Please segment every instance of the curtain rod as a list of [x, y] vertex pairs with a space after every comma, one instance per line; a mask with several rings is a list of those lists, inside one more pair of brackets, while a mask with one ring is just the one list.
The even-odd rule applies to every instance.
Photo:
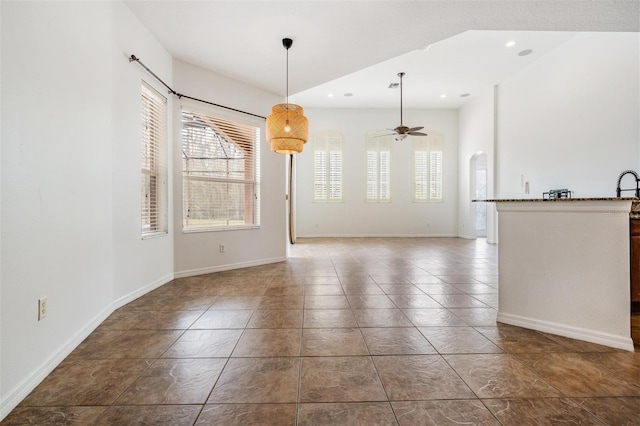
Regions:
[[129, 59], [129, 62], [137, 62], [141, 66], [157, 80], [168, 89], [169, 93], [176, 96], [180, 99], [184, 98], [207, 104], [226, 109], [252, 116], [264, 119], [266, 119], [266, 117], [255, 114], [237, 109], [221, 105], [215, 103], [200, 99], [189, 96], [176, 92], [151, 70], [145, 65], [141, 62], [139, 58], [132, 54]]

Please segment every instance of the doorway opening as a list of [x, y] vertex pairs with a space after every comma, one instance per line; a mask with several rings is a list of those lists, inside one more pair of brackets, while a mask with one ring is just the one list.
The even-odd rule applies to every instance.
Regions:
[[[477, 152], [470, 159], [470, 194], [472, 199], [487, 199], [488, 195], [488, 165], [487, 154], [483, 152]], [[472, 208], [472, 215], [471, 219], [473, 223], [476, 237], [487, 237], [487, 203], [472, 203], [476, 209]]]

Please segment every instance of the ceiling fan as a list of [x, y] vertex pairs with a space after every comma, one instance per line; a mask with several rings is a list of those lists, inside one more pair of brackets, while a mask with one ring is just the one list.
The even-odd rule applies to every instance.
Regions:
[[398, 141], [404, 140], [408, 135], [415, 136], [427, 136], [427, 133], [418, 132], [424, 128], [423, 126], [411, 128], [403, 124], [403, 102], [402, 104], [403, 97], [402, 80], [405, 74], [403, 71], [397, 74], [400, 78], [400, 122], [401, 124], [394, 129], [387, 129], [394, 132], [394, 133], [390, 135], [395, 135], [395, 139]]

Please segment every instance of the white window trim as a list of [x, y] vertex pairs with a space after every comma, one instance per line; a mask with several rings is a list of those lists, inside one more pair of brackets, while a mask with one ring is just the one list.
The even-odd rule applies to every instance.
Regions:
[[[157, 142], [157, 157], [153, 159], [156, 165], [153, 169], [148, 171], [150, 175], [152, 174], [156, 175], [159, 182], [156, 189], [156, 215], [157, 229], [146, 231], [141, 227], [141, 239], [145, 240], [150, 239], [167, 236], [169, 227], [168, 212], [168, 185], [169, 187], [168, 176], [168, 99], [159, 92], [155, 87], [144, 80], [141, 80], [141, 96], [144, 96], [143, 92], [146, 90], [149, 96], [156, 98], [162, 105], [161, 112], [161, 120], [156, 131], [159, 132], [159, 139]], [[141, 216], [144, 202], [141, 198], [141, 206], [140, 210]], [[141, 170], [141, 178], [145, 171]]]
[[[196, 103], [188, 100], [182, 100], [179, 105], [178, 118], [179, 122], [177, 139], [180, 141], [176, 145], [181, 160], [179, 168], [180, 190], [179, 196], [181, 213], [181, 230], [183, 234], [215, 232], [234, 231], [253, 230], [261, 228], [261, 212], [262, 208], [261, 185], [261, 181], [262, 145], [265, 140], [265, 124], [264, 120], [248, 116], [244, 114], [232, 112], [225, 109], [213, 107], [203, 107], [200, 103]], [[185, 109], [193, 113], [210, 116], [220, 119], [255, 127], [259, 129], [259, 136], [260, 140], [254, 145], [255, 149], [254, 160], [254, 179], [255, 189], [253, 206], [256, 223], [244, 225], [214, 226], [191, 227], [185, 228], [184, 207], [184, 174], [182, 166], [182, 113]]]

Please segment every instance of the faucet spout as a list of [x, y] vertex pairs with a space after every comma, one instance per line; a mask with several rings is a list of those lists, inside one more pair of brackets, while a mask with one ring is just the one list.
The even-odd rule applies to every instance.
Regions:
[[621, 192], [623, 191], [634, 190], [632, 189], [624, 189], [626, 190], [621, 189], [621, 182], [624, 176], [628, 174], [632, 174], [635, 178], [636, 182], [635, 195], [636, 198], [640, 198], [640, 176], [635, 171], [631, 170], [625, 170], [619, 175], [617, 183], [616, 195], [619, 199], [621, 196]]

